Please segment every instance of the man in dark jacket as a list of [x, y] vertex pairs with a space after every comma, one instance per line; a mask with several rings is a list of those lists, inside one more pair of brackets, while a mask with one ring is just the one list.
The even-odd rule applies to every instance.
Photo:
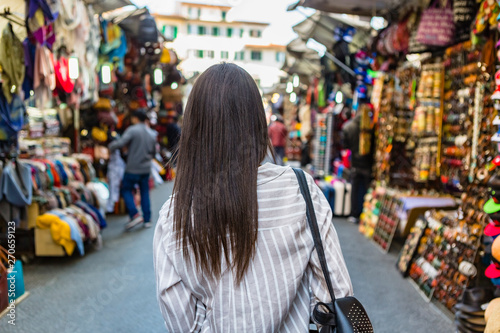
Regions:
[[362, 112], [358, 112], [355, 117], [355, 118], [347, 122], [342, 129], [343, 148], [351, 150], [351, 162], [352, 166], [351, 177], [352, 190], [351, 199], [351, 215], [349, 220], [354, 223], [358, 223], [363, 209], [364, 199], [370, 184], [372, 176], [372, 169], [374, 161], [373, 155], [374, 149], [374, 136], [372, 131], [371, 136], [371, 146], [370, 153], [362, 156], [359, 151], [361, 128], [361, 116]]

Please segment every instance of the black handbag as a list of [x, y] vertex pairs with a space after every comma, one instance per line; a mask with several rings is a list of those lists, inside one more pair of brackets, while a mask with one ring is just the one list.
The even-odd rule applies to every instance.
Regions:
[[305, 200], [307, 209], [306, 210], [307, 220], [313, 236], [314, 243], [332, 302], [327, 304], [319, 302], [314, 308], [312, 317], [315, 322], [321, 326], [320, 333], [373, 333], [373, 327], [369, 318], [363, 306], [356, 298], [351, 296], [337, 299], [335, 297], [329, 272], [313, 205], [308, 185], [304, 173], [301, 169], [293, 169], [297, 177], [299, 184], [301, 193]]

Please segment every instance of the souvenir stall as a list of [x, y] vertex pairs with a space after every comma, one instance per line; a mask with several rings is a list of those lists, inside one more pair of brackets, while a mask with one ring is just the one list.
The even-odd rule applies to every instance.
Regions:
[[[359, 229], [383, 251], [388, 252], [394, 240], [404, 243], [396, 267], [430, 301], [442, 308], [444, 312], [454, 318], [458, 332], [483, 331], [495, 326], [494, 320], [500, 317], [500, 307], [491, 303], [492, 318], [471, 300], [480, 299], [483, 305], [495, 297], [500, 297], [500, 271], [498, 246], [500, 201], [496, 197], [500, 189], [497, 179], [499, 160], [499, 125], [500, 75], [497, 71], [499, 62], [498, 23], [500, 8], [498, 2], [493, 0], [471, 1], [456, 0], [445, 3], [440, 1], [399, 3], [386, 17], [388, 26], [378, 26], [379, 32], [366, 50], [374, 80], [373, 84], [356, 80], [357, 89], [366, 85], [374, 110], [373, 122], [376, 132], [374, 178], [373, 186], [366, 197]], [[328, 10], [337, 7], [304, 0], [301, 5]], [[328, 50], [333, 50], [330, 44], [324, 44]]]
[[[445, 6], [434, 10], [425, 9], [414, 27], [407, 25], [408, 29], [418, 31], [407, 41], [419, 42], [421, 48], [426, 47], [427, 54], [404, 58], [393, 71], [386, 71], [378, 79], [381, 98], [378, 127], [377, 167], [375, 186], [367, 197], [360, 230], [387, 252], [395, 236], [407, 238], [399, 257], [397, 267], [429, 299], [450, 313], [454, 313], [457, 326], [484, 330], [485, 320], [471, 318], [459, 310], [468, 287], [490, 288], [491, 284], [485, 283], [485, 267], [481, 255], [484, 250], [484, 229], [490, 219], [482, 210], [487, 201], [495, 166], [492, 162], [499, 152], [492, 139], [495, 129], [493, 125], [497, 113], [491, 97], [494, 91], [494, 68], [497, 61], [494, 50], [496, 22], [484, 12], [498, 12], [497, 4], [486, 10], [487, 1], [483, 2], [474, 23], [473, 39], [469, 41], [462, 25], [471, 23], [476, 15], [458, 15], [458, 12], [475, 11], [475, 4], [456, 1], [454, 22], [445, 19], [437, 31], [426, 31], [431, 12], [440, 13], [446, 18], [453, 18], [453, 11]], [[396, 41], [403, 21], [392, 25], [395, 32], [388, 32], [380, 38]], [[433, 42], [431, 36], [438, 31], [444, 39]], [[453, 24], [456, 24], [457, 34], [453, 35]], [[447, 209], [439, 208], [441, 204]]]

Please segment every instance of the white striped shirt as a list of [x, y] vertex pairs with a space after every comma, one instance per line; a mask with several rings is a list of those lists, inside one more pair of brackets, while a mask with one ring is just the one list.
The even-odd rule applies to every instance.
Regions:
[[[170, 200], [162, 207], [154, 238], [154, 263], [156, 275], [158, 301], [168, 332], [179, 332], [308, 332], [311, 307], [319, 301], [331, 302], [305, 214], [306, 206], [300, 191], [295, 174], [291, 168], [265, 164], [258, 170], [258, 187], [259, 225], [256, 252], [240, 285], [235, 285], [233, 272], [224, 264], [222, 277], [216, 282], [206, 278], [194, 265], [194, 260], [184, 261], [182, 249], [177, 248], [173, 230], [172, 216], [169, 212]], [[332, 213], [328, 203], [321, 191], [315, 184], [311, 176], [307, 175], [308, 181], [336, 297], [344, 297], [353, 294], [350, 278], [342, 255], [338, 238], [332, 222]]]

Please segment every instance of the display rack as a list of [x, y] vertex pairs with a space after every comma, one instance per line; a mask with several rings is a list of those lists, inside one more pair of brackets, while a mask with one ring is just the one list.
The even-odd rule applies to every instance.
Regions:
[[409, 275], [429, 297], [435, 299], [451, 311], [453, 307], [460, 298], [469, 281], [469, 276], [465, 276], [459, 269], [460, 263], [465, 262], [475, 263], [483, 226], [479, 224], [473, 228], [465, 223], [464, 217], [457, 211], [452, 212], [438, 211], [428, 211], [425, 216], [427, 226], [420, 240], [416, 255], [410, 267]]
[[332, 144], [333, 120], [333, 113], [326, 113], [324, 114], [318, 114], [316, 117], [316, 139], [314, 142], [314, 166], [317, 174], [321, 176], [322, 175], [330, 175], [330, 162], [332, 154], [331, 149]]
[[403, 204], [393, 192], [389, 191], [383, 198], [381, 204], [379, 219], [374, 231], [373, 240], [385, 253], [389, 252], [395, 234], [398, 228], [400, 221], [399, 213], [403, 210]]
[[411, 230], [400, 253], [398, 260], [397, 267], [404, 277], [407, 276], [412, 262], [416, 254], [418, 247], [427, 227], [427, 222], [424, 217], [421, 217], [416, 221], [415, 225]]

